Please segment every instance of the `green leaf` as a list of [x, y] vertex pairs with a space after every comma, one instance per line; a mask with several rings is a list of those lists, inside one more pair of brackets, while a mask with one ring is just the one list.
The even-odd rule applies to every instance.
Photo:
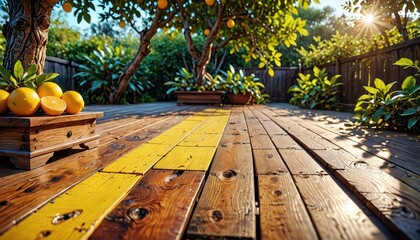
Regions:
[[377, 89], [381, 90], [385, 89], [385, 84], [381, 79], [377, 78], [374, 80], [374, 84]]
[[313, 109], [316, 105], [317, 104], [315, 100], [311, 100], [310, 103], [310, 108]]
[[23, 66], [20, 60], [19, 60], [15, 63], [14, 70], [14, 76], [19, 80], [23, 78], [24, 71]]
[[410, 108], [404, 111], [404, 112], [399, 115], [404, 116], [409, 116], [415, 114], [417, 113], [415, 112], [417, 112], [415, 108]]
[[413, 61], [407, 58], [403, 58], [399, 59], [396, 63], [395, 61], [394, 65], [401, 66], [411, 66], [413, 65]]
[[370, 93], [375, 95], [378, 91], [378, 89], [371, 87], [367, 86], [363, 86], [365, 90], [369, 92]]
[[0, 64], [0, 73], [3, 77], [3, 81], [4, 80], [7, 82], [11, 81], [10, 80], [11, 74], [5, 67]]
[[384, 117], [384, 121], [388, 121], [388, 119], [393, 115], [391, 114], [393, 113], [389, 112], [385, 114]]
[[415, 126], [418, 121], [420, 118], [420, 117], [416, 116], [415, 116], [411, 118], [410, 118], [408, 122], [408, 129], [410, 129], [414, 126]]
[[320, 69], [316, 66], [315, 65], [313, 69], [314, 75], [315, 77], [319, 77], [320, 71]]
[[364, 94], [358, 98], [358, 101], [369, 100], [370, 100], [374, 97], [372, 95]]
[[382, 107], [380, 108], [376, 111], [372, 117], [372, 121], [377, 122], [378, 122], [381, 117], [385, 114], [386, 110], [386, 109]]
[[407, 91], [414, 87], [416, 84], [416, 79], [412, 76], [408, 76], [404, 81], [402, 85], [402, 89], [403, 91]]

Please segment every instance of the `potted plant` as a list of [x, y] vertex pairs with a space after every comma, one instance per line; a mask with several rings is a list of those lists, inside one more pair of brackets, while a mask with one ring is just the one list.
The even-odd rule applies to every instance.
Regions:
[[173, 93], [177, 95], [177, 105], [194, 104], [199, 104], [222, 105], [222, 96], [226, 93], [220, 90], [220, 84], [222, 79], [218, 74], [214, 77], [209, 74], [206, 75], [206, 83], [202, 86], [198, 85], [192, 74], [186, 69], [182, 67], [179, 71], [176, 78], [172, 81], [165, 82], [165, 85], [170, 86], [166, 93], [168, 94]]
[[237, 73], [232, 65], [230, 68], [227, 72], [222, 72], [225, 78], [221, 82], [222, 87], [227, 93], [228, 103], [233, 104], [245, 105], [253, 103], [261, 104], [265, 104], [269, 96], [266, 94], [262, 94], [261, 90], [265, 87], [263, 83], [259, 82], [259, 78], [252, 74], [247, 76], [246, 77], [244, 71], [240, 69]]

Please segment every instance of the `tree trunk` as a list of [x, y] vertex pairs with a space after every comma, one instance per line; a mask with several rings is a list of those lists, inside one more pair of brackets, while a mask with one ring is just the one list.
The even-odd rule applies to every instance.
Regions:
[[48, 34], [50, 23], [50, 18], [52, 10], [54, 4], [49, 3], [47, 0], [26, 0], [18, 1], [8, 0], [9, 14], [9, 21], [4, 24], [3, 33], [6, 39], [6, 46], [4, 60], [3, 64], [7, 69], [12, 70], [17, 60], [21, 61], [25, 70], [34, 63], [38, 66], [37, 74], [43, 74], [46, 56], [46, 48], [48, 40]]
[[408, 33], [407, 31], [406, 24], [403, 23], [401, 17], [397, 11], [395, 12], [394, 13], [395, 18], [396, 22], [396, 25], [398, 30], [400, 34], [402, 34], [404, 41], [408, 41], [409, 39]]
[[190, 28], [190, 24], [186, 15], [183, 5], [182, 1], [178, 0], [179, 14], [181, 18], [183, 24], [184, 34], [187, 44], [188, 50], [193, 59], [194, 63], [193, 71], [193, 75], [198, 85], [203, 86], [206, 81], [205, 77], [207, 72], [206, 71], [206, 67], [210, 61], [213, 48], [213, 44], [222, 26], [223, 21], [223, 17], [226, 9], [226, 1], [223, 5], [222, 3], [218, 4], [218, 11], [217, 18], [211, 30], [210, 35], [206, 39], [203, 46], [203, 51], [201, 52], [197, 49], [192, 38]]
[[[155, 16], [152, 24], [150, 28], [140, 34], [140, 44], [139, 49], [136, 54], [134, 58], [129, 65], [119, 77], [118, 82], [119, 83], [118, 88], [115, 92], [110, 94], [110, 103], [119, 103], [126, 89], [131, 78], [135, 73], [140, 64], [143, 60], [150, 52], [150, 41], [152, 37], [156, 34], [157, 30], [163, 23], [158, 23], [163, 13], [162, 9], [158, 11]], [[168, 17], [165, 21], [169, 21], [174, 15]]]

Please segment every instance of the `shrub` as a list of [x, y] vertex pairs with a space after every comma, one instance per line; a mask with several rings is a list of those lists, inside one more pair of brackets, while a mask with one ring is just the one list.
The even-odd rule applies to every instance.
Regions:
[[310, 74], [305, 75], [299, 72], [299, 79], [297, 79], [297, 85], [294, 85], [289, 88], [288, 91], [293, 93], [293, 97], [290, 99], [290, 103], [304, 108], [316, 109], [337, 110], [338, 108], [338, 92], [339, 94], [338, 86], [343, 84], [336, 81], [342, 76], [340, 75], [334, 75], [330, 80], [326, 72], [326, 68], [320, 69], [316, 65], [313, 69], [314, 74], [313, 78]]
[[420, 86], [417, 84], [416, 77], [420, 76], [420, 68], [418, 60], [414, 62], [406, 58], [402, 58], [393, 65], [417, 69], [418, 73], [413, 76], [409, 76], [402, 82], [401, 90], [390, 92], [391, 87], [397, 82], [386, 84], [380, 79], [376, 78], [374, 82], [375, 87], [363, 86], [368, 93], [360, 96], [354, 110], [356, 114], [354, 118], [355, 121], [362, 125], [380, 128], [387, 128], [399, 130], [403, 130], [412, 129], [417, 132], [420, 132], [420, 125], [418, 121], [420, 118]]
[[257, 104], [265, 104], [268, 100], [269, 96], [268, 94], [264, 94], [260, 91], [265, 88], [263, 83], [259, 82], [259, 78], [255, 77], [253, 74], [246, 76], [243, 70], [239, 69], [239, 71], [235, 71], [234, 67], [230, 64], [230, 68], [227, 72], [221, 71], [223, 75], [221, 83], [221, 89], [227, 92], [230, 92], [236, 95], [241, 94], [245, 95], [246, 93], [250, 92], [253, 98]]
[[[80, 72], [74, 75], [80, 88], [80, 91], [88, 95], [86, 97], [89, 103], [97, 103], [99, 104], [110, 103], [111, 95], [118, 87], [118, 81], [119, 77], [126, 67], [130, 60], [124, 52], [122, 47], [112, 47], [106, 46], [103, 49], [98, 47], [98, 50], [93, 51], [92, 57], [84, 56], [89, 65], [80, 65]], [[121, 103], [134, 103], [139, 102], [140, 96], [144, 90], [149, 88], [153, 85], [148, 81], [141, 81], [138, 72], [133, 75], [121, 100]]]

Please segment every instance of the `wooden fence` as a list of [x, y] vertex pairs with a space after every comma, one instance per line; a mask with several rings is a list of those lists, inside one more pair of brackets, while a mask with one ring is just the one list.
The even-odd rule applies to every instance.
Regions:
[[71, 90], [75, 90], [76, 88], [75, 83], [72, 77], [77, 71], [79, 64], [76, 63], [71, 61], [65, 60], [59, 58], [47, 56], [46, 59], [45, 65], [44, 72], [47, 73], [55, 72], [60, 74], [55, 80], [56, 83], [60, 85], [63, 90], [64, 91]]
[[289, 87], [295, 84], [298, 71], [298, 67], [282, 67], [280, 68], [274, 68], [274, 72], [275, 74], [273, 78], [268, 75], [266, 70], [258, 68], [248, 68], [244, 69], [247, 76], [248, 75], [253, 74], [260, 79], [260, 80], [265, 86], [264, 93], [270, 94], [270, 102], [289, 102], [290, 96], [287, 91]]
[[[374, 86], [374, 82], [375, 78], [380, 78], [386, 83], [397, 82], [394, 86], [391, 91], [401, 89], [401, 85], [405, 78], [410, 75], [413, 75], [417, 72], [413, 69], [406, 69], [392, 64], [401, 58], [408, 58], [412, 60], [420, 60], [420, 36], [418, 38], [368, 53], [354, 57], [342, 59], [339, 59], [335, 62], [320, 67], [325, 67], [330, 76], [337, 74], [341, 75], [341, 82], [343, 82], [340, 93], [340, 103], [344, 106], [353, 107], [357, 102], [358, 98], [366, 92], [363, 86]], [[311, 73], [312, 69], [303, 69], [303, 74]]]

